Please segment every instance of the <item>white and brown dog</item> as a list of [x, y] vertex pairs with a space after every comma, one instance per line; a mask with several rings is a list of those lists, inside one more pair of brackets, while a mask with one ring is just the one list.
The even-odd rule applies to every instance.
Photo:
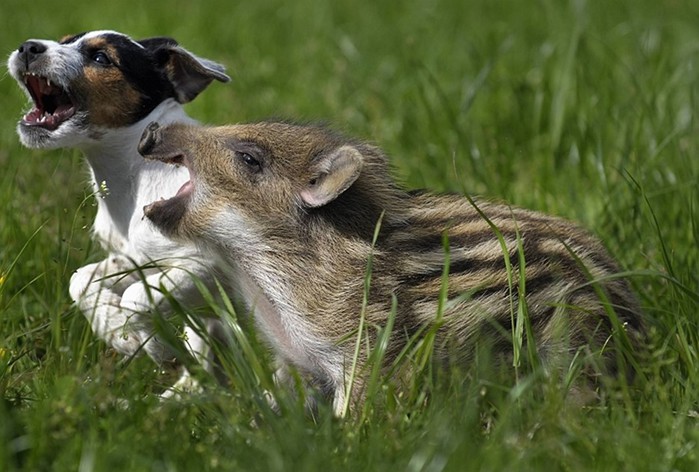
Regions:
[[[95, 334], [120, 353], [131, 356], [143, 349], [159, 364], [172, 359], [172, 351], [154, 333], [152, 314], [155, 310], [165, 314], [171, 311], [170, 296], [182, 307], [193, 309], [202, 305], [202, 296], [194, 280], [210, 284], [213, 279], [212, 267], [195, 248], [164, 238], [143, 216], [143, 206], [157, 200], [171, 197], [188, 186], [189, 170], [153, 161], [146, 161], [136, 152], [139, 140], [147, 123], [193, 122], [184, 111], [182, 105], [192, 100], [214, 80], [225, 82], [230, 80], [221, 65], [193, 55], [171, 38], [159, 37], [136, 41], [121, 33], [110, 31], [94, 31], [64, 38], [58, 41], [29, 39], [12, 53], [8, 62], [9, 71], [31, 99], [32, 107], [19, 122], [17, 130], [23, 144], [33, 149], [77, 148], [83, 152], [89, 165], [98, 205], [93, 234], [110, 254], [104, 260], [78, 269], [70, 279], [70, 295], [88, 319]], [[189, 326], [185, 332], [189, 351], [206, 365], [209, 348], [199, 330]], [[224, 325], [216, 318], [204, 318], [202, 322], [211, 333]], [[170, 392], [193, 385], [187, 370]]]

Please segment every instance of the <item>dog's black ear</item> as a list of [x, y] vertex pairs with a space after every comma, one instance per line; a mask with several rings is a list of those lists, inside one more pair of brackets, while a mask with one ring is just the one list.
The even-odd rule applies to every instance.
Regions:
[[174, 38], [164, 36], [152, 37], [136, 41], [147, 50], [155, 51], [161, 48], [178, 46], [178, 42]]
[[165, 37], [155, 37], [138, 42], [146, 48], [152, 50], [155, 56], [157, 65], [161, 68], [175, 90], [175, 98], [181, 103], [186, 103], [192, 100], [211, 83], [214, 79], [223, 82], [230, 82], [230, 77], [225, 74], [225, 67], [215, 62], [198, 57], [180, 46], [174, 39]]

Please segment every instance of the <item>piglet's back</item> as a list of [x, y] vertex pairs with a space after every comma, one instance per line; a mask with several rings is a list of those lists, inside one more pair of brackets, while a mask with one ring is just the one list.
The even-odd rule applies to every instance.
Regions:
[[[615, 342], [610, 338], [616, 326], [625, 332], [619, 336], [629, 349], [641, 343], [643, 329], [639, 304], [627, 281], [619, 277], [620, 269], [597, 238], [564, 219], [494, 203], [470, 200], [461, 196], [412, 192], [406, 223], [395, 227], [378, 246], [377, 270], [396, 281], [395, 290], [399, 305], [399, 320], [405, 333], [414, 333], [442, 317], [442, 351], [437, 344], [437, 356], [469, 358], [475, 341], [486, 339], [499, 351], [510, 352], [513, 344], [512, 331], [517, 315], [520, 298], [524, 299], [537, 350], [544, 363], [568, 359], [583, 347], [602, 354], [605, 373], [615, 373], [618, 368], [615, 352]], [[445, 296], [442, 312], [439, 314], [439, 299]], [[447, 263], [449, 276], [445, 284], [444, 274]], [[523, 268], [525, 277], [519, 278]]]

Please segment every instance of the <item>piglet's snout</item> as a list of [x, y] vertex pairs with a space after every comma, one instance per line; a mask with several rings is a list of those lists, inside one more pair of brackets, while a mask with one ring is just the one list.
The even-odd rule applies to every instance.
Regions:
[[160, 125], [156, 122], [151, 122], [144, 131], [138, 145], [138, 152], [143, 156], [147, 158], [157, 158], [157, 156], [151, 156], [156, 145], [160, 143], [161, 139]]

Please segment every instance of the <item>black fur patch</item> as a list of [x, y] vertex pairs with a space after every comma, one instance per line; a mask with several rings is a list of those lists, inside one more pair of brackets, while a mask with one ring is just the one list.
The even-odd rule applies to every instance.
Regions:
[[[118, 62], [112, 65], [119, 68], [125, 78], [133, 88], [139, 92], [141, 99], [138, 110], [133, 110], [133, 122], [138, 121], [145, 117], [164, 100], [175, 97], [175, 92], [173, 86], [165, 74], [163, 55], [167, 53], [167, 48], [177, 44], [172, 38], [155, 38], [137, 43], [125, 36], [117, 34], [105, 34], [99, 37], [118, 54]], [[100, 49], [91, 41], [86, 41], [80, 50], [85, 56], [87, 62]]]
[[83, 32], [75, 35], [69, 35], [62, 38], [59, 42], [61, 44], [69, 44], [73, 43], [84, 36], [87, 32]]

